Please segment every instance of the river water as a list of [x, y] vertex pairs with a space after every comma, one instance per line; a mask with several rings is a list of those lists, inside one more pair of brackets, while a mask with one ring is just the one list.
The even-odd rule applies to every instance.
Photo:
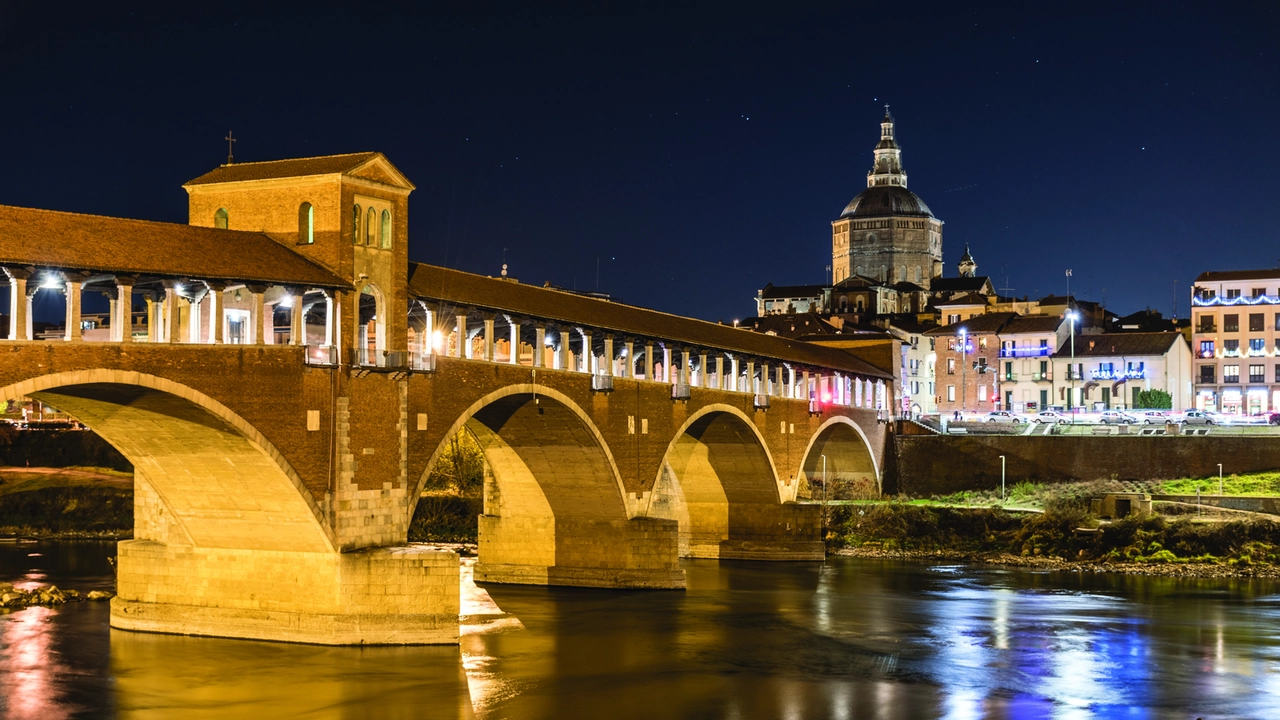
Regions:
[[[1280, 587], [1273, 582], [1112, 576], [837, 558], [824, 563], [777, 564], [689, 561], [687, 591], [615, 591], [488, 586], [486, 591], [507, 616], [466, 622], [460, 647], [341, 648], [143, 634], [110, 630], [107, 603], [74, 603], [55, 609], [33, 608], [0, 616], [0, 710], [9, 718], [116, 717], [169, 718], [893, 718], [1280, 717]], [[111, 588], [110, 543], [0, 543], [0, 579], [86, 590]]]

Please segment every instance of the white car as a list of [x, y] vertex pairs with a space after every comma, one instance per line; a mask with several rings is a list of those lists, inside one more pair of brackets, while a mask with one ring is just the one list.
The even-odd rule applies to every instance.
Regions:
[[989, 423], [1003, 423], [1020, 424], [1023, 420], [1012, 413], [1008, 411], [990, 411], [985, 417], [985, 421]]
[[1142, 424], [1148, 425], [1155, 424], [1165, 424], [1170, 418], [1166, 411], [1154, 410], [1146, 410], [1144, 411], [1137, 411], [1136, 416]]
[[1033, 419], [1033, 422], [1037, 423], [1054, 424], [1068, 424], [1072, 422], [1071, 418], [1068, 416], [1053, 410], [1047, 410], [1039, 412]]
[[1122, 424], [1126, 425], [1136, 423], [1138, 419], [1125, 413], [1117, 411], [1105, 411], [1100, 414], [1099, 422], [1103, 424]]
[[1208, 425], [1220, 424], [1222, 420], [1213, 413], [1197, 410], [1188, 410], [1180, 416], [1176, 421], [1182, 424], [1193, 425], [1199, 424]]

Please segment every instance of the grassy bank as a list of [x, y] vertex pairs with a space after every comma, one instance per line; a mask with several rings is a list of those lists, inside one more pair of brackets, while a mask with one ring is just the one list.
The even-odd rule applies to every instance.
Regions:
[[133, 527], [133, 474], [102, 468], [79, 467], [61, 468], [23, 468], [0, 468], [0, 535], [126, 537], [131, 535]]

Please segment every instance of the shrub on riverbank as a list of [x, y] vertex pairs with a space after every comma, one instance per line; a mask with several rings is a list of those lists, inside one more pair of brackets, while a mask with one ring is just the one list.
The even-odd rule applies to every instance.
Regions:
[[83, 533], [113, 535], [129, 535], [133, 528], [133, 491], [112, 487], [46, 487], [28, 491], [0, 494], [0, 527], [8, 534], [22, 534], [43, 535], [62, 533]]
[[1152, 562], [1225, 562], [1232, 564], [1280, 563], [1280, 523], [1265, 519], [1204, 524], [1189, 518], [1170, 520], [1160, 516], [1130, 517], [1098, 527], [1096, 532], [1076, 533], [1077, 528], [1093, 529], [1097, 524], [1077, 502], [1054, 503], [1043, 513], [1013, 514], [998, 508], [950, 508], [893, 503], [841, 506], [833, 511], [827, 542], [833, 548], [873, 545], [890, 550], [917, 551], [943, 550], [1053, 557], [1075, 560]]

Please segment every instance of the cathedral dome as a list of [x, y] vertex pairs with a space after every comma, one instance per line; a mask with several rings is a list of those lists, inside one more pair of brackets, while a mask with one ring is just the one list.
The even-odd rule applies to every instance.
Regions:
[[926, 204], [914, 193], [901, 185], [877, 185], [866, 189], [850, 201], [839, 218], [883, 217], [896, 216], [933, 217], [932, 213]]

